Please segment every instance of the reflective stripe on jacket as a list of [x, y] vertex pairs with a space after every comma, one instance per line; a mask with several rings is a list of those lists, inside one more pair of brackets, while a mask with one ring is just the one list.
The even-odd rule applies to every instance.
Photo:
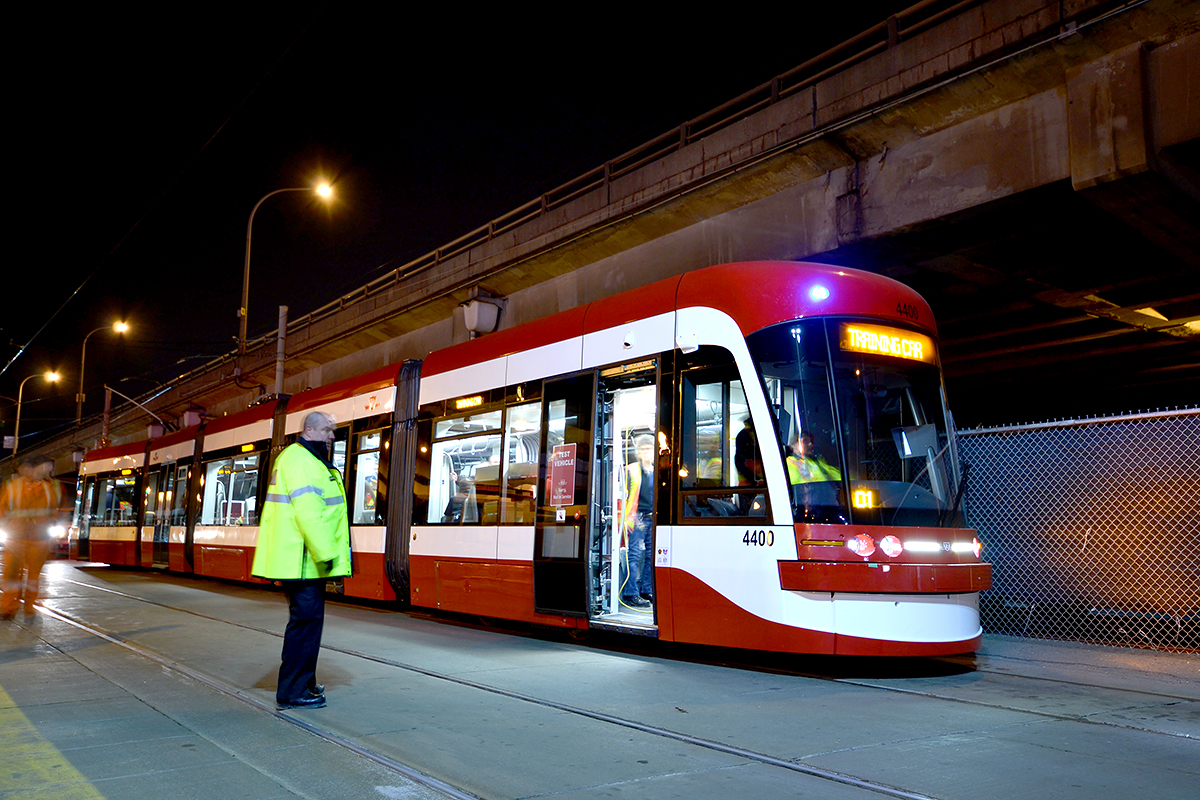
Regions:
[[[266, 494], [251, 575], [274, 580], [311, 579], [347, 576], [351, 574], [350, 542], [345, 492], [342, 480], [337, 470], [328, 467], [302, 445], [295, 443], [282, 450], [275, 462]], [[333, 561], [332, 569], [326, 571], [320, 565]]]

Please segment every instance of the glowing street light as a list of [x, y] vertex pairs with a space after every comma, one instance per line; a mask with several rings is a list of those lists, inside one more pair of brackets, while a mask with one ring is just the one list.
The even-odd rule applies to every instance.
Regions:
[[255, 214], [265, 200], [277, 194], [288, 192], [312, 192], [321, 198], [327, 200], [332, 197], [333, 191], [330, 185], [326, 183], [322, 183], [316, 187], [297, 187], [278, 189], [263, 196], [255, 205], [250, 214], [247, 229], [242, 293], [241, 305], [238, 312], [239, 320], [238, 355], [244, 354], [246, 349], [247, 332], [248, 300], [252, 227]]
[[[19, 431], [22, 401], [23, 399], [23, 389], [26, 382], [39, 375], [35, 374], [28, 377], [21, 381], [19, 387], [14, 428], [13, 457], [17, 453], [19, 442]], [[48, 371], [39, 376], [50, 382], [56, 382], [60, 377], [58, 373], [52, 371]]]
[[76, 397], [77, 405], [76, 424], [81, 423], [82, 407], [85, 398], [84, 389], [84, 370], [86, 355], [86, 348], [88, 339], [94, 334], [106, 330], [111, 330], [118, 334], [123, 334], [129, 330], [129, 325], [123, 321], [118, 321], [110, 326], [103, 326], [88, 333], [83, 340], [81, 355], [81, 363], [79, 373], [79, 385]]

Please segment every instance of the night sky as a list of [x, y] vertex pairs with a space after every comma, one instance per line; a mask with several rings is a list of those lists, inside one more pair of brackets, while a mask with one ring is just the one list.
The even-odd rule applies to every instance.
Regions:
[[[648, 13], [636, 6], [528, 15], [424, 12], [421, 16], [277, 6], [269, 13], [233, 6], [164, 12], [27, 12], [11, 29], [38, 55], [13, 72], [17, 185], [14, 237], [33, 246], [11, 244], [0, 336], [4, 345], [0, 394], [15, 399], [20, 380], [53, 367], [65, 374], [54, 387], [35, 377], [25, 385], [21, 438], [71, 427], [83, 335], [120, 317], [135, 328], [126, 338], [98, 332], [88, 341], [85, 416], [101, 410], [105, 382], [135, 397], [235, 347], [247, 218], [257, 199], [274, 189], [332, 181], [337, 199], [328, 205], [297, 191], [270, 198], [254, 217], [249, 336], [273, 331], [281, 303], [296, 318], [818, 54], [910, 4], [856, 4], [852, 19], [822, 12], [771, 13], [730, 7], [706, 17]], [[11, 435], [14, 403], [0, 400], [0, 426]]]

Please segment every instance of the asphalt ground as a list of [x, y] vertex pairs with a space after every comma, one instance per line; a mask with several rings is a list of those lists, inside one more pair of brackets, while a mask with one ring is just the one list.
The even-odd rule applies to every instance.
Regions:
[[278, 712], [272, 702], [287, 603], [278, 591], [170, 575], [56, 561], [47, 565], [39, 613], [0, 624], [0, 799], [19, 798], [570, 798], [939, 798], [1200, 798], [1200, 656], [989, 636], [977, 655], [943, 659], [843, 659], [693, 648], [604, 633], [578, 641], [560, 632], [510, 628], [484, 620], [329, 602], [318, 678], [327, 686], [327, 708]]

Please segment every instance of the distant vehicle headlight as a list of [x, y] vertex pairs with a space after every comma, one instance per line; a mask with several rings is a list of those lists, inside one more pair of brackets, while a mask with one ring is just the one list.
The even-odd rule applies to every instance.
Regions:
[[49, 527], [50, 534], [55, 538], [62, 539], [66, 536], [67, 532], [66, 527], [59, 525]]
[[6, 531], [0, 529], [0, 546], [4, 543], [7, 537]]

